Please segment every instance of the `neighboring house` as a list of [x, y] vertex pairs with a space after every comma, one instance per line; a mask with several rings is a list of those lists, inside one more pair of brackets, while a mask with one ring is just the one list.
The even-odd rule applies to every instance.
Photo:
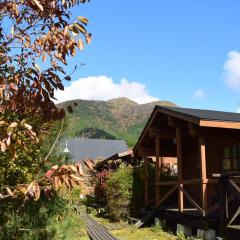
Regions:
[[[145, 206], [152, 206], [153, 201], [158, 216], [176, 223], [180, 223], [204, 229], [211, 226], [219, 230], [221, 234], [228, 237], [231, 235], [230, 239], [239, 239], [240, 233], [240, 189], [239, 185], [240, 181], [240, 114], [234, 113], [216, 111], [156, 106], [153, 111], [138, 141], [133, 150], [135, 156], [144, 159], [145, 173], [145, 180], [144, 184], [145, 192]], [[160, 171], [161, 158], [170, 157], [177, 160], [177, 179], [173, 180], [169, 179], [162, 180]], [[151, 183], [148, 177], [148, 167], [149, 157], [155, 157], [155, 180]], [[155, 194], [151, 200], [150, 192]]]
[[[96, 164], [96, 168], [99, 172], [100, 171], [104, 169], [112, 169], [116, 168], [123, 162], [127, 163], [128, 164], [132, 164], [130, 163], [135, 162], [134, 159], [133, 152], [130, 148], [129, 150], [123, 152], [119, 152], [111, 156], [110, 156]], [[120, 162], [118, 161], [121, 160]]]
[[100, 159], [105, 159], [119, 152], [127, 151], [128, 149], [127, 145], [126, 145], [125, 141], [121, 140], [115, 140], [93, 139], [79, 138], [75, 138], [73, 139], [67, 139], [67, 147], [70, 152], [69, 153], [72, 160], [77, 162], [78, 161], [83, 160], [89, 158], [93, 160]]
[[[176, 175], [177, 173], [177, 157], [162, 157], [160, 158], [160, 162], [164, 167], [166, 171], [168, 171], [166, 170], [170, 171], [170, 175]], [[151, 159], [155, 164], [156, 160], [156, 157], [154, 156], [148, 156], [149, 161]]]

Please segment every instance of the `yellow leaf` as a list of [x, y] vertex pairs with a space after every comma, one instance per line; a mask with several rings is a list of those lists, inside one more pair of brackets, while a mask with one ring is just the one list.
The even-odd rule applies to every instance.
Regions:
[[81, 40], [80, 37], [77, 44], [79, 49], [82, 50], [84, 49], [82, 38]]
[[51, 167], [51, 169], [56, 170], [57, 170], [59, 166], [57, 165], [55, 165]]
[[24, 184], [20, 184], [16, 186], [16, 189], [22, 193], [25, 194], [27, 192], [28, 186], [29, 185]]
[[83, 171], [81, 163], [77, 163], [77, 166], [76, 164], [78, 171], [79, 175], [81, 176], [85, 176], [85, 175]]
[[7, 193], [12, 196], [13, 196], [13, 193], [9, 187], [6, 187]]
[[89, 33], [85, 35], [86, 39], [86, 43], [89, 44], [91, 44], [92, 38], [92, 34]]
[[75, 174], [77, 172], [77, 168], [75, 166], [71, 165], [70, 164], [70, 168]]
[[46, 53], [43, 53], [42, 60], [44, 62], [46, 62], [47, 56], [46, 58]]
[[11, 128], [15, 128], [18, 124], [17, 122], [12, 122], [14, 123], [11, 123], [9, 127]]
[[13, 36], [14, 32], [14, 25], [11, 29], [11, 33]]
[[56, 189], [58, 189], [62, 184], [61, 178], [59, 177], [54, 177], [54, 184]]
[[32, 181], [28, 186], [27, 190], [26, 190], [25, 194], [30, 191], [33, 186], [34, 183]]
[[4, 152], [6, 151], [6, 145], [3, 141], [1, 144], [1, 151]]
[[[74, 26], [75, 27], [76, 27], [77, 30], [78, 29], [81, 33], [85, 34], [86, 32], [86, 30], [83, 25], [79, 24], [80, 23], [75, 23]], [[75, 29], [76, 28], [74, 28], [72, 29]]]
[[36, 202], [40, 197], [40, 193], [41, 191], [39, 186], [38, 183], [35, 182], [33, 185], [34, 199]]
[[88, 19], [84, 17], [80, 16], [79, 15], [78, 20], [87, 25], [88, 23]]
[[35, 70], [40, 71], [40, 67], [37, 65], [39, 64], [33, 63], [33, 66], [37, 69]]
[[11, 142], [11, 137], [9, 136], [6, 142], [7, 146], [9, 146]]
[[32, 128], [32, 126], [28, 124], [25, 123], [23, 124], [26, 129], [31, 130]]
[[66, 36], [69, 29], [69, 27], [67, 26], [65, 26], [63, 34], [65, 35], [63, 36]]
[[33, 1], [42, 12], [44, 10], [42, 5], [41, 4], [38, 0], [33, 0]]
[[6, 125], [8, 124], [4, 121], [0, 121], [0, 126]]
[[82, 178], [80, 178], [72, 174], [69, 176], [75, 181], [84, 181], [84, 179]]

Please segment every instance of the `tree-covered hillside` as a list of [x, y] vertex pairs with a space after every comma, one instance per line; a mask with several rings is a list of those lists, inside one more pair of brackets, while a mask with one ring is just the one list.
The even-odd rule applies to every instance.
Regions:
[[62, 107], [72, 106], [74, 110], [72, 114], [67, 114], [65, 136], [69, 138], [78, 137], [96, 138], [115, 139], [125, 139], [129, 146], [133, 146], [141, 132], [145, 124], [155, 105], [168, 106], [177, 106], [169, 101], [160, 101], [143, 104], [139, 104], [126, 98], [119, 98], [107, 101], [99, 101], [77, 100], [61, 103]]

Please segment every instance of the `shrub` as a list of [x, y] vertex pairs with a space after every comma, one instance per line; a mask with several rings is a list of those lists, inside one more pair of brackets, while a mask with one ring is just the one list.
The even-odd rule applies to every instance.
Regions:
[[[128, 216], [137, 216], [138, 211], [144, 206], [144, 164], [135, 167], [129, 166], [115, 170], [109, 173], [104, 170], [98, 174], [98, 179], [101, 179], [95, 190], [96, 196], [102, 196], [106, 197], [107, 205], [110, 217], [115, 221], [122, 220], [126, 220]], [[155, 182], [155, 163], [149, 163], [148, 166], [149, 197], [149, 199], [155, 199], [155, 189], [149, 184]], [[163, 171], [161, 175], [161, 180], [166, 181], [175, 180], [177, 176], [172, 176], [171, 172], [167, 171]], [[162, 186], [161, 189], [161, 193], [165, 193], [169, 191], [169, 186]], [[176, 197], [174, 193], [170, 198], [173, 201], [175, 201]]]
[[97, 202], [104, 205], [106, 202], [106, 194], [107, 180], [109, 176], [109, 171], [105, 169], [102, 170], [96, 174], [96, 182], [95, 191], [95, 195]]
[[36, 240], [42, 240], [49, 239], [47, 240], [60, 239], [73, 239], [61, 237], [65, 234], [71, 236], [71, 226], [76, 233], [77, 229], [79, 233], [77, 236], [85, 230], [78, 216], [79, 197], [81, 190], [79, 186], [71, 190], [67, 189], [64, 185], [58, 192], [54, 191], [49, 200], [43, 193], [38, 201], [27, 200], [23, 203], [18, 200], [20, 199], [6, 199], [1, 201], [0, 210], [0, 227], [1, 225], [0, 239], [13, 240], [11, 239]]
[[32, 201], [26, 200], [24, 204], [21, 205], [18, 199], [6, 199], [6, 201], [1, 201], [0, 210], [1, 215], [0, 219], [1, 231], [0, 235], [0, 239], [48, 239], [52, 239], [54, 235], [54, 231], [48, 231], [47, 226], [52, 219], [60, 214], [63, 214], [63, 210], [65, 209], [66, 201], [62, 198], [55, 192], [51, 198], [51, 200], [47, 199], [43, 193], [38, 201]]
[[[110, 174], [106, 179], [106, 184], [104, 184], [104, 188], [102, 188], [102, 192], [106, 191], [105, 192], [106, 199], [108, 208], [109, 214], [112, 219], [117, 221], [120, 220], [125, 220], [129, 216], [137, 216], [137, 211], [144, 206], [144, 165], [136, 167], [128, 166], [124, 168], [121, 168], [110, 173]], [[149, 177], [153, 182], [154, 178], [154, 168], [153, 164], [149, 164], [148, 169]], [[149, 194], [154, 196], [154, 191], [150, 191]]]
[[130, 168], [120, 169], [111, 173], [109, 178], [107, 181], [107, 185], [106, 192], [108, 208], [110, 216], [112, 220], [118, 221], [122, 219], [126, 219], [129, 216], [130, 212], [130, 208], [132, 196], [133, 176], [133, 168], [128, 167]]

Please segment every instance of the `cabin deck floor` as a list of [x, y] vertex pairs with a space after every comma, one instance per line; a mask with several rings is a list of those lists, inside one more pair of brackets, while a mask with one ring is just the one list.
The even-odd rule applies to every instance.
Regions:
[[[182, 213], [185, 214], [196, 216], [199, 216], [200, 218], [200, 214], [196, 208], [184, 208]], [[177, 212], [179, 211], [178, 208], [175, 208], [167, 206], [162, 206], [157, 209], [173, 212]]]

